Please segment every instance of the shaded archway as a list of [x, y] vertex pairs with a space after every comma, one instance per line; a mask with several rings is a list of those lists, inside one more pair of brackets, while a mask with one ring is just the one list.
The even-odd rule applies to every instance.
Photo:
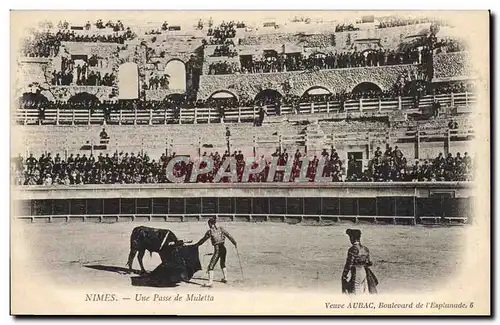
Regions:
[[47, 103], [50, 101], [45, 96], [38, 92], [35, 93], [31, 92], [26, 92], [22, 94], [22, 95], [19, 99], [19, 107], [23, 108], [32, 107], [36, 106], [43, 103]]
[[261, 105], [261, 106], [265, 105], [269, 106], [270, 105], [276, 105], [280, 103], [281, 103], [282, 96], [283, 97], [281, 93], [276, 90], [272, 89], [267, 89], [260, 91], [255, 97], [255, 101], [257, 105]]
[[68, 103], [73, 104], [91, 104], [95, 105], [100, 103], [100, 100], [94, 95], [86, 92], [82, 92], [74, 95], [68, 99]]
[[168, 89], [171, 89], [181, 93], [186, 93], [186, 67], [183, 61], [176, 59], [171, 59], [167, 64], [165, 68], [164, 72], [168, 80]]
[[39, 92], [34, 92], [36, 93], [30, 92], [24, 92], [20, 98], [21, 101], [43, 102], [47, 102], [49, 101], [47, 97], [43, 95]]
[[322, 86], [314, 86], [305, 91], [301, 97], [301, 102], [327, 102], [330, 95], [331, 95], [331, 91], [330, 91], [326, 88]]
[[220, 109], [231, 108], [237, 107], [238, 103], [238, 98], [235, 94], [230, 91], [226, 90], [220, 90], [211, 94], [207, 101], [208, 105], [212, 107], [216, 107]]
[[171, 102], [179, 104], [183, 103], [185, 101], [186, 97], [184, 94], [174, 93], [172, 94], [170, 94], [165, 97], [164, 101], [169, 102]]
[[139, 99], [139, 69], [137, 64], [132, 62], [127, 62], [120, 65], [118, 71], [118, 98], [122, 100]]
[[360, 83], [353, 88], [351, 92], [354, 93], [381, 93], [382, 91], [380, 87], [374, 83], [370, 82], [364, 82]]

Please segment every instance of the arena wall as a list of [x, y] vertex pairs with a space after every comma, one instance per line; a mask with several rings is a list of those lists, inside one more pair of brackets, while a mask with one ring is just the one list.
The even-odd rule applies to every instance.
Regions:
[[432, 183], [332, 183], [325, 184], [269, 183], [202, 184], [102, 185], [32, 187], [14, 188], [13, 193], [16, 198], [12, 205], [15, 219], [33, 222], [89, 221], [98, 222], [140, 221], [200, 221], [215, 217], [223, 221], [232, 221], [311, 222], [330, 222], [351, 221], [356, 223], [362, 221], [398, 224], [436, 223], [471, 222], [473, 215], [473, 184], [466, 182], [436, 182]]
[[467, 182], [403, 182], [391, 183], [358, 182], [354, 183], [208, 183], [144, 184], [96, 185], [61, 186], [24, 186], [13, 189], [14, 196], [20, 200], [62, 199], [133, 198], [150, 198], [173, 197], [181, 198], [198, 197], [329, 197], [377, 197], [381, 196], [396, 197], [429, 197], [436, 192], [442, 192], [453, 193], [453, 197], [471, 197], [473, 192], [473, 183]]
[[331, 70], [323, 70], [312, 72], [303, 71], [276, 73], [247, 74], [229, 75], [202, 75], [200, 78], [200, 86], [198, 94], [198, 99], [207, 99], [215, 92], [219, 90], [228, 89], [232, 91], [240, 98], [249, 98], [253, 99], [260, 91], [267, 89], [272, 89], [284, 94], [285, 83], [291, 84], [290, 94], [298, 96], [302, 96], [309, 88], [316, 87], [323, 87], [327, 89], [332, 93], [349, 92], [357, 85], [363, 82], [370, 82], [375, 84], [383, 90], [388, 90], [393, 86], [398, 77], [405, 73], [417, 73], [418, 65], [398, 65], [393, 66], [350, 68]]

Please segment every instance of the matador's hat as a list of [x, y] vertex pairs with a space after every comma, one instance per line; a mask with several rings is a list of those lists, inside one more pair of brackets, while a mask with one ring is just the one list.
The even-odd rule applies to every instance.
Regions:
[[346, 233], [349, 237], [352, 237], [358, 239], [361, 237], [361, 231], [358, 229], [348, 229], [347, 228]]

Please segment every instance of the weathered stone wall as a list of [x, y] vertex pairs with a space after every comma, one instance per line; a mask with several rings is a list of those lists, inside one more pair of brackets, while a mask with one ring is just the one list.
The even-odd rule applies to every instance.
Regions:
[[305, 47], [328, 47], [332, 45], [332, 36], [335, 35], [335, 43], [338, 50], [348, 49], [352, 46], [348, 44], [348, 37], [353, 44], [355, 40], [362, 39], [380, 39], [381, 45], [385, 48], [389, 48], [394, 49], [403, 41], [406, 36], [415, 35], [429, 28], [430, 23], [416, 25], [400, 26], [392, 28], [374, 29], [334, 33], [334, 29], [329, 33], [308, 35], [304, 33], [277, 33], [261, 35], [256, 35], [248, 36], [241, 41], [241, 45], [277, 44], [281, 45], [286, 43], [299, 44]]
[[41, 92], [41, 94], [48, 98], [51, 101], [66, 101], [76, 94], [85, 92], [95, 96], [101, 101], [106, 101], [111, 100], [111, 96], [113, 87], [103, 86], [51, 86], [50, 88]]
[[116, 54], [119, 48], [123, 48], [125, 45], [117, 43], [78, 42], [61, 42], [61, 49], [64, 48], [68, 51], [69, 54], [76, 55], [86, 55], [90, 56], [95, 54], [100, 57], [105, 58], [114, 57]]
[[200, 86], [198, 94], [198, 99], [206, 99], [216, 91], [225, 90], [232, 92], [238, 97], [254, 98], [261, 90], [272, 89], [284, 94], [283, 85], [287, 82], [293, 84], [289, 94], [300, 96], [311, 87], [323, 87], [334, 93], [345, 91], [349, 92], [357, 85], [362, 82], [371, 82], [377, 85], [383, 90], [391, 88], [399, 76], [406, 71], [413, 72], [417, 70], [417, 66], [413, 65], [400, 65], [394, 66], [336, 69], [334, 70], [322, 70], [315, 72], [296, 72], [274, 73], [227, 75], [203, 75], [200, 79]]
[[[147, 44], [148, 48], [153, 51], [151, 53], [150, 61], [155, 62], [159, 62], [164, 64], [173, 59], [177, 59], [183, 61], [185, 64], [189, 59], [202, 44], [202, 38], [191, 36], [184, 36], [174, 37], [166, 35], [152, 35], [148, 39]], [[155, 43], [151, 40], [154, 36], [156, 38]], [[162, 52], [164, 52], [164, 56], [160, 57]]]
[[[35, 82], [39, 84], [46, 84], [45, 70], [49, 68], [51, 64], [49, 59], [47, 59], [43, 61], [35, 60], [29, 60], [23, 61], [18, 63], [16, 71], [17, 72], [15, 78], [17, 78], [11, 82], [14, 82], [17, 88], [26, 88], [30, 84]], [[25, 92], [22, 89], [21, 92]], [[22, 93], [16, 95], [22, 95]]]

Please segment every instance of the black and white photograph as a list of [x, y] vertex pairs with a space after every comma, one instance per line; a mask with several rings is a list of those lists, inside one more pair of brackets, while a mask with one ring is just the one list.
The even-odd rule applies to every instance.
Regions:
[[472, 315], [490, 315], [490, 12], [484, 11], [48, 11], [11, 10], [10, 147], [10, 253], [11, 315]]

